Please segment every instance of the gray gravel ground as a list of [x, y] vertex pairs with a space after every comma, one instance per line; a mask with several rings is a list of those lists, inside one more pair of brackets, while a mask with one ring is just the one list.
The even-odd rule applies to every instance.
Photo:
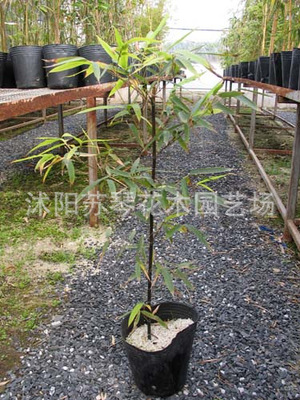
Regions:
[[[221, 208], [217, 215], [196, 216], [192, 211], [184, 220], [204, 231], [213, 251], [208, 250], [190, 235], [176, 236], [172, 245], [158, 239], [156, 246], [157, 258], [166, 253], [168, 261], [181, 262], [191, 259], [198, 268], [190, 275], [196, 290], [189, 293], [184, 290], [180, 300], [194, 304], [200, 315], [189, 371], [187, 384], [183, 391], [169, 399], [240, 400], [291, 400], [300, 399], [299, 363], [297, 368], [297, 349], [299, 345], [299, 308], [297, 302], [298, 289], [295, 285], [296, 263], [290, 256], [281, 253], [279, 246], [266, 231], [259, 229], [259, 223], [249, 211], [254, 186], [243, 169], [241, 161], [242, 155], [230, 142], [226, 133], [227, 123], [222, 114], [211, 118], [218, 133], [212, 133], [204, 129], [197, 129], [192, 139], [191, 150], [187, 156], [176, 145], [169, 148], [160, 156], [159, 168], [175, 175], [186, 173], [191, 169], [207, 166], [224, 166], [234, 168], [233, 173], [214, 185], [221, 196], [241, 194], [241, 202], [235, 209]], [[119, 317], [144, 295], [137, 282], [125, 283], [132, 270], [133, 254], [126, 252], [118, 258], [118, 251], [128, 238], [129, 232], [135, 227], [142, 232], [142, 228], [133, 217], [129, 217], [119, 223], [112, 243], [101, 263], [91, 263], [89, 267], [78, 265], [77, 273], [70, 277], [69, 301], [59, 315], [55, 316], [50, 324], [42, 328], [42, 344], [37, 348], [28, 349], [22, 361], [22, 368], [9, 376], [12, 381], [0, 399], [40, 400], [44, 399], [93, 400], [105, 398], [109, 400], [146, 400], [133, 383], [120, 339], [120, 324]], [[170, 298], [166, 291], [156, 291], [157, 300]], [[116, 345], [112, 346], [112, 336], [116, 337]]]
[[296, 111], [282, 111], [278, 110], [277, 113], [280, 116], [284, 118], [289, 121], [295, 125], [296, 125], [296, 117], [297, 119]]

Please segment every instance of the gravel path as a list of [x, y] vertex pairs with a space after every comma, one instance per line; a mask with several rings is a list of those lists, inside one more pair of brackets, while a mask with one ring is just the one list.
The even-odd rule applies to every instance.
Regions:
[[[299, 308], [297, 303], [296, 270], [296, 262], [287, 255], [281, 254], [280, 247], [265, 230], [260, 229], [255, 217], [249, 212], [254, 186], [244, 171], [241, 163], [242, 155], [231, 145], [226, 132], [226, 120], [221, 114], [212, 118], [217, 134], [200, 128], [192, 138], [191, 153], [187, 156], [176, 146], [169, 147], [160, 158], [159, 166], [161, 170], [168, 171], [174, 175], [204, 166], [221, 166], [232, 167], [234, 171], [215, 185], [220, 195], [231, 196], [231, 202], [238, 193], [242, 202], [234, 209], [220, 209], [217, 215], [198, 216], [191, 212], [185, 220], [204, 231], [213, 251], [209, 251], [194, 238], [188, 235], [176, 237], [172, 245], [158, 239], [156, 247], [157, 258], [164, 253], [170, 261], [182, 262], [191, 259], [198, 268], [192, 274], [191, 278], [195, 286], [195, 291], [189, 293], [184, 290], [180, 300], [194, 304], [200, 315], [189, 372], [187, 385], [182, 392], [169, 398], [183, 400], [199, 399], [210, 400], [291, 400], [300, 399], [299, 363], [297, 368], [297, 348], [299, 344]], [[16, 373], [10, 375], [11, 382], [0, 399], [46, 400], [51, 399], [86, 400], [147, 400], [133, 384], [120, 339], [120, 322], [118, 317], [131, 307], [143, 294], [137, 282], [125, 283], [132, 270], [133, 254], [126, 252], [118, 258], [118, 251], [134, 227], [141, 229], [133, 217], [128, 217], [117, 227], [114, 239], [101, 263], [90, 263], [89, 267], [78, 265], [77, 275], [69, 278], [69, 301], [48, 326], [43, 327], [42, 343], [37, 349], [28, 349], [22, 361], [23, 367]], [[164, 290], [156, 293], [157, 300], [170, 298]], [[116, 344], [112, 345], [112, 336], [116, 338]]]
[[296, 125], [296, 120], [297, 118], [296, 111], [282, 111], [278, 110], [277, 113], [280, 116], [284, 118], [295, 125]]

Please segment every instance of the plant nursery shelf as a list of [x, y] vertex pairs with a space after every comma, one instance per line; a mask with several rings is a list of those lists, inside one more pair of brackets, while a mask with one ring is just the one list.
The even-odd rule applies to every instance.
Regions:
[[[232, 90], [232, 84], [237, 82], [239, 91], [242, 84], [249, 87], [260, 89], [276, 94], [275, 108], [278, 100], [278, 102], [288, 102], [297, 104], [297, 120], [295, 128], [294, 140], [292, 154], [292, 159], [287, 205], [284, 205], [276, 190], [256, 154], [254, 145], [255, 139], [256, 115], [256, 110], [252, 110], [249, 138], [248, 140], [232, 114], [229, 117], [234, 125], [250, 155], [257, 167], [261, 176], [272, 195], [278, 209], [285, 223], [284, 237], [287, 241], [293, 239], [300, 252], [300, 234], [296, 218], [296, 212], [298, 197], [298, 192], [300, 173], [300, 91], [295, 91], [291, 89], [276, 86], [254, 81], [248, 79], [224, 77], [226, 83], [225, 90], [227, 90], [227, 81], [230, 81], [229, 90]], [[257, 105], [258, 92], [253, 90], [253, 102]], [[239, 113], [240, 105], [239, 102], [236, 109], [237, 114]]]
[[69, 101], [84, 98], [102, 98], [106, 97], [115, 84], [114, 82], [110, 83], [95, 85], [71, 89], [55, 90], [46, 88], [38, 89], [0, 89], [0, 121], [8, 120], [7, 119], [53, 106], [57, 106]]

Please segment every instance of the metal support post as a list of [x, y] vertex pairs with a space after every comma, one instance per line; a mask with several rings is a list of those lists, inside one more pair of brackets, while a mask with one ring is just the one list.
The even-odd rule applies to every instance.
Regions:
[[[229, 84], [229, 90], [231, 93], [232, 89], [232, 81], [230, 81]], [[229, 97], [229, 101], [228, 106], [231, 107], [231, 97]]]
[[[236, 113], [237, 116], [240, 112], [240, 100], [237, 100]], [[242, 91], [241, 90], [241, 83], [238, 83], [238, 92]]]
[[289, 227], [289, 220], [294, 220], [295, 218], [297, 203], [298, 192], [298, 188], [300, 173], [300, 105], [298, 102], [297, 107], [297, 120], [295, 130], [295, 134], [293, 146], [293, 151], [292, 160], [290, 181], [288, 195], [287, 210], [285, 223], [284, 238], [287, 240], [291, 240], [291, 235]]
[[[92, 143], [97, 139], [97, 125], [96, 110], [87, 112], [87, 131], [90, 141], [88, 145], [88, 155], [89, 153], [88, 162], [89, 185], [93, 184], [98, 178], [97, 155], [96, 142]], [[98, 212], [97, 191], [98, 193], [97, 187], [94, 187], [89, 193], [90, 206], [89, 221], [91, 227], [94, 227], [98, 225]], [[96, 97], [91, 97], [87, 99], [87, 108], [92, 108], [96, 107]]]
[[[104, 117], [105, 127], [109, 126], [108, 125], [108, 112], [107, 108], [105, 108], [104, 111]], [[106, 95], [103, 99], [103, 102], [105, 106], [107, 106], [108, 102], [108, 98]]]
[[164, 80], [162, 84], [163, 84], [162, 92], [163, 104], [163, 109], [165, 109], [166, 101], [166, 81]]
[[[249, 148], [252, 149], [253, 149], [254, 145], [254, 138], [256, 123], [256, 110], [254, 109], [252, 109], [251, 116], [250, 128], [249, 139]], [[254, 90], [253, 93], [253, 102], [257, 107], [258, 94], [257, 90]]]
[[59, 105], [58, 106], [58, 123], [59, 133], [59, 137], [62, 137], [64, 133], [64, 129], [63, 112], [63, 105], [61, 104]]

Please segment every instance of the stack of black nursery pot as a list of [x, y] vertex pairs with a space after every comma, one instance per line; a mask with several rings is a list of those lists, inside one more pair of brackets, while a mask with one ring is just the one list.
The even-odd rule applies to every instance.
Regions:
[[[47, 87], [51, 89], [68, 89], [78, 87], [80, 84], [78, 74], [85, 75], [79, 68], [73, 68], [66, 71], [51, 73], [51, 70], [57, 65], [58, 59], [69, 57], [71, 58], [79, 55], [93, 61], [99, 61], [108, 65], [112, 61], [110, 57], [100, 45], [93, 45], [81, 47], [78, 51], [77, 46], [69, 44], [49, 44], [42, 47], [33, 45], [31, 46], [26, 45], [10, 47], [9, 53], [0, 52], [0, 88], [11, 88], [16, 87], [19, 89], [35, 89]], [[98, 80], [92, 74], [86, 78], [83, 77], [82, 82], [83, 86], [99, 84]], [[112, 75], [100, 68], [101, 76], [100, 83], [112, 82], [113, 78]]]
[[255, 81], [269, 84], [289, 88], [295, 90], [300, 90], [300, 48], [294, 48], [293, 51], [283, 51], [280, 53], [276, 52], [271, 54], [270, 57], [264, 56], [259, 57], [256, 61], [242, 62], [237, 66], [236, 64], [227, 67], [223, 72], [224, 77], [236, 77], [253, 80]]

